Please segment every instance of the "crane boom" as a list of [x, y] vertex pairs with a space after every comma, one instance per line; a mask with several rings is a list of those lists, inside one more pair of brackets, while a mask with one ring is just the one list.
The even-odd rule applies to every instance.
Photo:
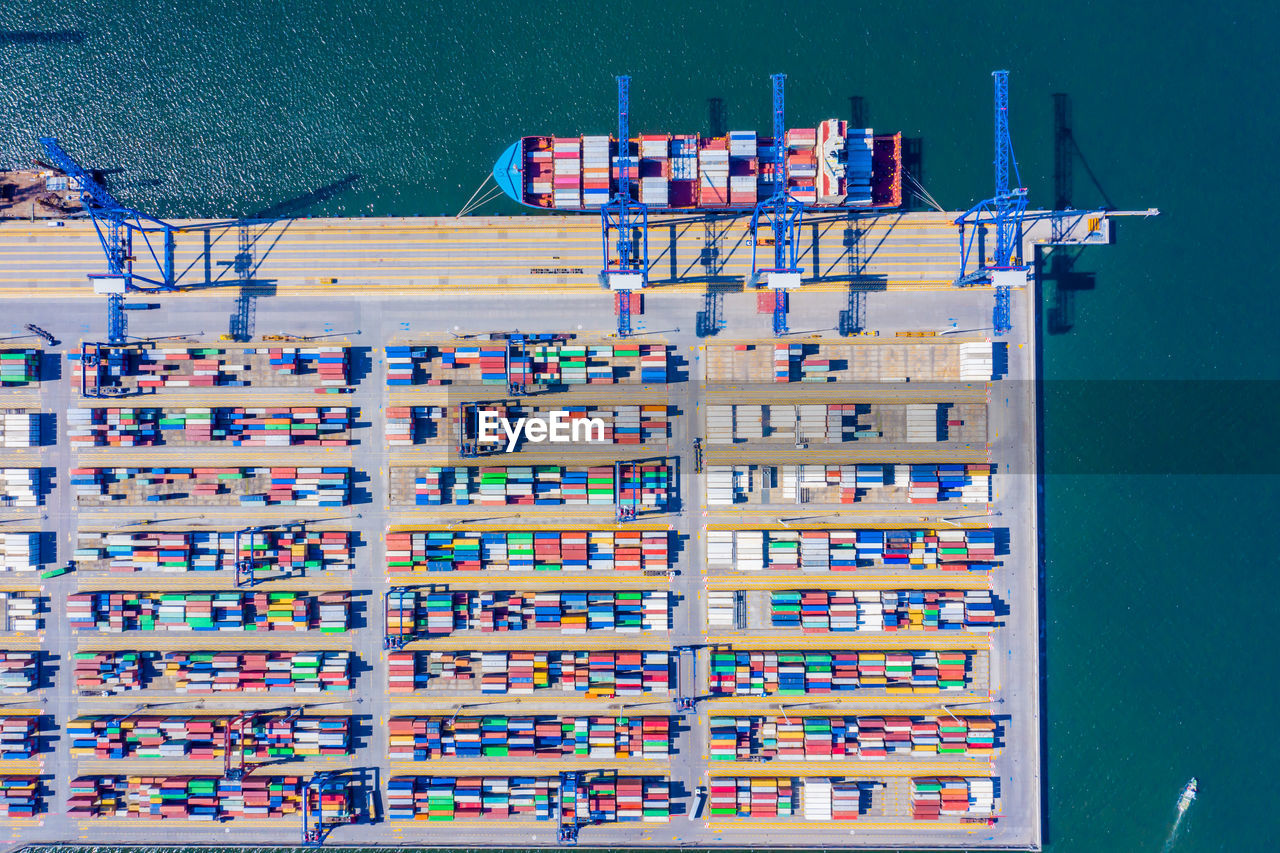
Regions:
[[[1008, 70], [993, 71], [994, 115], [994, 192], [991, 198], [980, 201], [954, 221], [959, 228], [961, 247], [961, 266], [956, 286], [995, 282], [995, 305], [993, 311], [993, 328], [996, 334], [1003, 334], [1011, 328], [1010, 307], [1011, 295], [1008, 281], [997, 281], [992, 271], [1026, 270], [1018, 253], [1022, 241], [1024, 217], [1028, 202], [1027, 189], [1022, 186], [1009, 130], [1009, 107]], [[979, 255], [974, 272], [968, 269], [980, 233], [985, 224], [994, 225], [996, 240], [990, 263], [985, 263]], [[1011, 175], [1018, 186], [1010, 186]]]
[[[785, 290], [800, 286], [801, 272], [798, 263], [798, 237], [805, 206], [789, 193], [785, 115], [785, 74], [773, 74], [772, 79], [773, 147], [771, 161], [775, 191], [769, 198], [757, 203], [752, 216], [752, 286], [763, 285], [775, 289], [773, 309], [773, 328], [776, 336], [787, 334], [787, 301]], [[760, 270], [757, 263], [757, 249], [761, 242], [761, 230], [765, 227], [772, 231], [773, 253], [773, 268]]]
[[[601, 284], [615, 293], [619, 337], [631, 335], [631, 291], [646, 287], [648, 263], [648, 206], [631, 198], [631, 149], [629, 125], [629, 76], [617, 76], [617, 100], [618, 122], [617, 155], [613, 162], [618, 165], [619, 173], [616, 194], [600, 208], [604, 265], [600, 275]], [[616, 229], [616, 241], [611, 248], [611, 236]], [[611, 258], [612, 251], [616, 251], [616, 260]], [[639, 229], [638, 241], [634, 232]]]

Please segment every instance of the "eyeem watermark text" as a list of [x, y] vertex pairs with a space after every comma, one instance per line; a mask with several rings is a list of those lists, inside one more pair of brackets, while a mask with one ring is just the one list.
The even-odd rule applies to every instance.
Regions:
[[531, 417], [521, 417], [513, 421], [490, 410], [479, 410], [477, 414], [478, 440], [482, 442], [497, 442], [503, 434], [507, 437], [506, 452], [514, 452], [521, 437], [529, 443], [543, 443], [606, 442], [606, 424], [601, 418], [571, 418], [569, 411], [559, 410], [549, 412], [545, 418]]

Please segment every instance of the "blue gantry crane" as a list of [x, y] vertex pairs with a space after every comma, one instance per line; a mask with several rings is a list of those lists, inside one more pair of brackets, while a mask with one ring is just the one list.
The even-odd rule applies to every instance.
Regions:
[[[234, 581], [236, 588], [254, 586], [256, 565], [254, 554], [255, 538], [260, 534], [264, 534], [264, 527], [251, 527], [236, 530], [234, 534], [234, 555], [235, 577]], [[245, 538], [248, 543], [246, 548], [243, 542]]]
[[[618, 170], [617, 193], [600, 208], [604, 267], [600, 274], [600, 283], [614, 293], [617, 305], [617, 329], [620, 337], [631, 335], [631, 295], [633, 291], [643, 289], [647, 282], [648, 256], [648, 206], [631, 198], [630, 172], [632, 161], [629, 127], [629, 76], [617, 76], [618, 96], [618, 125], [617, 154], [612, 161]], [[617, 258], [611, 257], [611, 237], [616, 230], [616, 239], [612, 244]]]
[[383, 649], [389, 649], [398, 650], [417, 637], [413, 631], [407, 633], [400, 631], [393, 634], [390, 630], [389, 617], [394, 605], [394, 610], [402, 612], [406, 610], [416, 615], [418, 601], [416, 589], [397, 587], [383, 592]]
[[[302, 845], [312, 847], [322, 845], [328, 833], [338, 825], [355, 823], [360, 820], [362, 814], [369, 814], [369, 802], [361, 780], [357, 772], [336, 770], [316, 772], [308, 778], [303, 789], [302, 828]], [[325, 800], [326, 795], [336, 800], [326, 807]]]
[[[150, 215], [125, 206], [63, 149], [54, 137], [40, 137], [39, 142], [50, 164], [65, 174], [79, 191], [80, 200], [94, 227], [107, 261], [107, 273], [90, 275], [96, 291], [108, 296], [108, 339], [111, 344], [123, 344], [127, 331], [123, 302], [125, 293], [146, 290], [165, 292], [177, 290], [174, 261], [176, 233], [220, 228], [240, 224], [241, 220], [215, 221], [179, 227]], [[147, 275], [134, 266], [140, 260], [135, 254], [135, 236], [141, 237], [153, 267], [145, 267]]]
[[[1024, 217], [1028, 201], [1026, 188], [1022, 186], [1009, 132], [1008, 109], [1008, 70], [993, 71], [994, 89], [994, 165], [995, 191], [993, 197], [979, 202], [955, 220], [959, 228], [961, 248], [961, 266], [957, 286], [994, 282], [997, 287], [992, 327], [997, 334], [1003, 334], [1011, 328], [1009, 283], [1000, 281], [996, 273], [1027, 269], [1018, 255], [1022, 241]], [[970, 259], [978, 245], [978, 240], [985, 224], [993, 224], [996, 234], [995, 246], [988, 264], [978, 251], [973, 272], [968, 270]], [[1010, 186], [1011, 173], [1016, 186]]]
[[604, 821], [604, 816], [597, 811], [592, 810], [590, 797], [586, 789], [587, 780], [585, 771], [562, 771], [559, 775], [559, 812], [558, 843], [567, 846], [573, 846], [577, 844], [580, 827]]
[[[752, 285], [769, 287], [775, 291], [773, 322], [774, 335], [787, 334], [787, 304], [786, 291], [799, 286], [802, 272], [798, 264], [799, 231], [804, 212], [804, 205], [788, 192], [787, 153], [785, 118], [785, 74], [771, 75], [773, 98], [773, 136], [772, 161], [775, 192], [768, 198], [756, 204], [751, 221], [752, 241]], [[761, 244], [761, 229], [771, 229], [774, 254], [772, 268], [762, 269], [758, 266], [757, 249]]]
[[328, 828], [324, 813], [323, 802], [324, 792], [336, 783], [336, 771], [320, 771], [313, 774], [305, 783], [303, 791], [301, 840], [304, 846], [318, 846], [322, 844]]

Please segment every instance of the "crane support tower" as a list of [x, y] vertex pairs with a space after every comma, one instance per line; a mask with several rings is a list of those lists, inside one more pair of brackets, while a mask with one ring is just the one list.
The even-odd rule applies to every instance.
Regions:
[[[1010, 330], [1010, 287], [1020, 272], [1024, 274], [1028, 267], [1019, 256], [1023, 233], [1024, 217], [1028, 202], [1027, 189], [1022, 186], [1009, 132], [1009, 113], [1008, 70], [999, 70], [992, 73], [994, 84], [994, 196], [980, 201], [954, 221], [959, 229], [961, 249], [961, 270], [956, 282], [957, 286], [991, 283], [995, 285], [995, 306], [993, 312], [993, 328], [996, 334], [1003, 334]], [[989, 262], [977, 250], [980, 233], [987, 224], [994, 225], [996, 240]], [[970, 259], [975, 255], [976, 269], [969, 271]], [[1010, 186], [1011, 175], [1016, 186]]]
[[[752, 242], [752, 286], [763, 286], [774, 290], [773, 331], [776, 336], [788, 334], [786, 290], [800, 287], [802, 271], [798, 263], [799, 231], [804, 212], [804, 205], [788, 192], [787, 151], [785, 116], [785, 74], [771, 75], [773, 123], [772, 174], [775, 187], [774, 195], [756, 204], [751, 222]], [[762, 241], [762, 230], [772, 230], [773, 264], [771, 268], [760, 269], [756, 252]]]
[[[600, 274], [600, 284], [614, 293], [617, 309], [617, 331], [619, 338], [631, 335], [631, 291], [643, 289], [647, 283], [648, 255], [648, 206], [631, 198], [630, 172], [632, 161], [629, 125], [629, 76], [617, 76], [618, 116], [617, 156], [612, 160], [618, 169], [617, 194], [601, 207], [601, 221], [604, 267]], [[611, 236], [616, 231], [614, 246], [616, 258], [611, 258]]]

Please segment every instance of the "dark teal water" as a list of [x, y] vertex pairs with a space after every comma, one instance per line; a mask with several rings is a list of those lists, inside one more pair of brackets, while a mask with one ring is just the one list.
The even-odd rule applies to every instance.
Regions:
[[[350, 216], [454, 213], [483, 179], [496, 155], [520, 132], [608, 132], [613, 125], [614, 73], [632, 74], [632, 130], [707, 130], [709, 98], [722, 98], [730, 126], [765, 128], [769, 113], [768, 73], [787, 71], [790, 124], [849, 114], [849, 96], [864, 96], [870, 124], [924, 139], [923, 181], [944, 206], [961, 208], [990, 191], [991, 69], [1012, 71], [1012, 127], [1023, 178], [1036, 205], [1052, 203], [1052, 92], [1071, 94], [1075, 137], [1106, 194], [1119, 208], [1161, 207], [1159, 220], [1124, 223], [1117, 246], [1084, 253], [1075, 269], [1096, 275], [1095, 288], [1075, 294], [1071, 331], [1046, 339], [1045, 375], [1052, 379], [1277, 379], [1273, 190], [1280, 183], [1274, 144], [1280, 130], [1273, 42], [1280, 20], [1266, 3], [840, 4], [615, 2], [473, 3], [115, 0], [5, 2], [0, 64], [0, 161], [25, 162], [36, 153], [35, 136], [52, 132], [89, 164], [123, 170], [111, 178], [121, 196], [159, 214], [212, 216], [274, 210]], [[1061, 390], [1050, 382], [1046, 395], [1046, 455], [1050, 469], [1069, 471], [1103, 444], [1140, 448], [1149, 431], [1175, 432], [1186, 441], [1155, 474], [1127, 474], [1118, 466], [1047, 478], [1048, 830], [1053, 851], [1160, 851], [1174, 816], [1174, 799], [1188, 776], [1198, 775], [1202, 792], [1173, 850], [1274, 850], [1271, 812], [1279, 751], [1271, 728], [1277, 701], [1271, 630], [1280, 620], [1272, 583], [1278, 565], [1272, 538], [1278, 495], [1275, 450], [1241, 443], [1242, 408], [1195, 409], [1196, 394], [1171, 386], [1168, 398]], [[1224, 448], [1267, 475], [1215, 474]], [[1074, 199], [1081, 207], [1103, 199], [1077, 162]], [[504, 201], [485, 211], [517, 212]]]

